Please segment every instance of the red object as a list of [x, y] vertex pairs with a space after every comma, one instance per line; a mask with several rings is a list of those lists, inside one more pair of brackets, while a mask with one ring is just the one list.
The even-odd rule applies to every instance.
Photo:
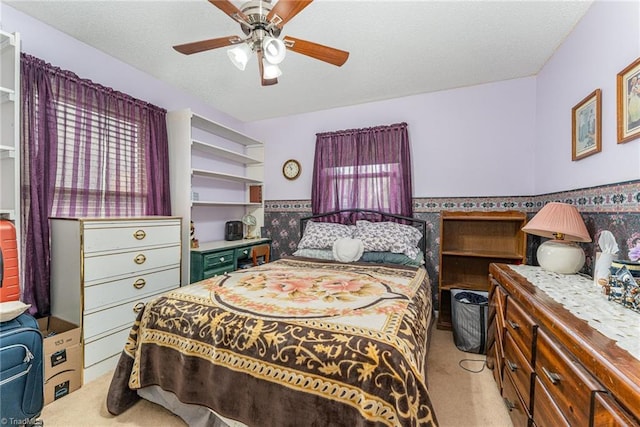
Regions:
[[13, 301], [18, 301], [20, 296], [17, 243], [15, 225], [7, 220], [0, 220], [0, 302]]

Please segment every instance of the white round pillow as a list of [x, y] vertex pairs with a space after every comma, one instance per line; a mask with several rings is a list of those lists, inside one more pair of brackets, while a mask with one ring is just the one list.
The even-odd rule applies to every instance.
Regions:
[[364, 245], [361, 239], [342, 238], [335, 241], [332, 248], [334, 259], [341, 262], [351, 262], [359, 260], [362, 256], [364, 249]]

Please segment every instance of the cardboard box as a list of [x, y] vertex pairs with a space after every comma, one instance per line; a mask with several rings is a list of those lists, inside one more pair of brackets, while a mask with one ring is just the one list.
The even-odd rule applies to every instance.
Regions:
[[43, 335], [44, 339], [44, 353], [47, 354], [55, 353], [57, 351], [80, 343], [80, 330], [79, 326], [59, 318], [52, 316], [51, 316], [38, 319], [39, 328]]
[[82, 379], [81, 372], [81, 348], [79, 343], [73, 346], [63, 349], [51, 354], [45, 355], [45, 382], [44, 389], [45, 405], [54, 401], [80, 388]]
[[39, 327], [44, 337], [44, 375], [45, 405], [80, 388], [82, 379], [82, 363], [80, 337], [80, 329], [77, 325], [55, 317], [38, 318]]

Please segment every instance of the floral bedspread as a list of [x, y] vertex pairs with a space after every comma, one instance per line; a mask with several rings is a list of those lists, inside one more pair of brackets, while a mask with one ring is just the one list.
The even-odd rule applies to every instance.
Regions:
[[134, 325], [111, 383], [107, 405], [112, 414], [122, 413], [137, 400], [136, 389], [155, 384], [175, 394], [182, 402], [205, 405], [224, 417], [252, 426], [325, 426], [334, 425], [357, 426], [381, 425], [423, 426], [437, 424], [426, 386], [426, 357], [432, 314], [430, 283], [423, 268], [381, 266], [374, 264], [345, 264], [296, 258], [289, 258], [205, 280], [168, 293], [147, 304]]

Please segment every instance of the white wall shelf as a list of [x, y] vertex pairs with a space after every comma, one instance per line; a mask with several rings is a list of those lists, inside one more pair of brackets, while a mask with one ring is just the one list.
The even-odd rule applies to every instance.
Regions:
[[18, 240], [18, 261], [20, 262], [21, 235], [20, 226], [20, 121], [20, 103], [15, 101], [20, 100], [20, 33], [10, 33], [0, 30], [0, 126], [0, 218], [12, 221], [15, 226]]
[[262, 163], [262, 161], [224, 148], [219, 147], [199, 141], [193, 139], [192, 144], [192, 149], [206, 153], [238, 163], [248, 165], [253, 164], [257, 165]]
[[253, 207], [257, 208], [262, 207], [262, 203], [238, 202], [214, 201], [194, 200], [191, 202], [193, 206], [230, 206], [249, 207]]
[[168, 112], [167, 117], [171, 186], [172, 215], [182, 217], [182, 284], [190, 284], [190, 224], [193, 220], [195, 227], [195, 236], [201, 243], [224, 239], [224, 223], [230, 220], [239, 220], [246, 214], [251, 213], [257, 220], [257, 231], [264, 223], [264, 211], [262, 202], [251, 202], [249, 188], [254, 185], [263, 185], [263, 145], [260, 141], [194, 113], [190, 109]]
[[235, 182], [239, 182], [249, 184], [262, 184], [262, 181], [244, 176], [242, 176], [224, 173], [206, 170], [198, 169], [193, 169], [191, 173], [195, 176], [203, 177], [212, 179], [216, 179]]
[[191, 113], [191, 126], [221, 137], [225, 139], [245, 146], [258, 145], [262, 146], [262, 142], [238, 132], [230, 128], [205, 118], [194, 113]]

